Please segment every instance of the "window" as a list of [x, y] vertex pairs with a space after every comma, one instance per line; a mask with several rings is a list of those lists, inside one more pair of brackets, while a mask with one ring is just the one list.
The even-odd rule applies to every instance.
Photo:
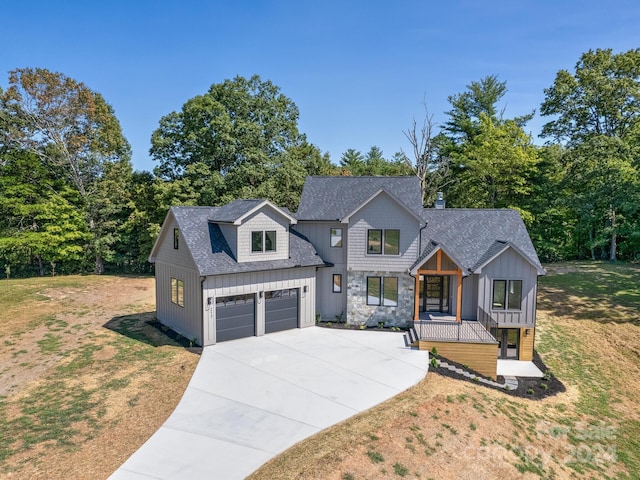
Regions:
[[333, 274], [333, 290], [331, 290], [335, 293], [341, 293], [342, 291], [342, 275], [340, 274]]
[[383, 305], [384, 306], [398, 306], [398, 277], [367, 277], [367, 304], [375, 306]]
[[399, 247], [399, 229], [388, 229], [384, 230], [380, 229], [368, 229], [367, 248], [367, 254], [399, 255], [400, 252]]
[[493, 295], [492, 308], [498, 310], [503, 310], [507, 309], [512, 310], [521, 310], [522, 292], [522, 280], [493, 280]]
[[383, 283], [383, 305], [388, 306], [398, 306], [398, 277], [385, 277]]
[[173, 231], [173, 248], [175, 249], [179, 249], [179, 230], [178, 228], [174, 228]]
[[184, 286], [183, 281], [175, 278], [171, 278], [171, 302], [181, 307], [184, 307]]
[[276, 251], [276, 231], [252, 231], [251, 234], [251, 251], [254, 253], [267, 252], [271, 252]]
[[343, 229], [341, 228], [331, 228], [330, 231], [330, 246], [336, 248], [341, 248], [342, 246], [342, 235]]
[[374, 230], [368, 230], [367, 253], [370, 254], [382, 254], [382, 230], [376, 229]]
[[367, 305], [380, 305], [381, 301], [381, 277], [367, 277]]
[[399, 230], [395, 229], [396, 230], [384, 230], [384, 254], [389, 255], [399, 255]]
[[266, 231], [265, 234], [265, 240], [264, 251], [267, 252], [271, 252], [276, 251], [276, 231]]
[[251, 233], [251, 251], [254, 252], [262, 252], [263, 250], [263, 232], [261, 231], [255, 231]]

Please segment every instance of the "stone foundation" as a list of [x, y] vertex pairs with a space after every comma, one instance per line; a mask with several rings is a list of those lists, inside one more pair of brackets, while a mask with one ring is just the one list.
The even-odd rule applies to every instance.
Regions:
[[[347, 323], [354, 325], [378, 326], [381, 321], [388, 327], [407, 327], [412, 324], [414, 312], [414, 301], [415, 279], [406, 273], [377, 271], [348, 271], [347, 276]], [[398, 306], [379, 306], [367, 305], [367, 278], [372, 276], [383, 277], [398, 277]]]

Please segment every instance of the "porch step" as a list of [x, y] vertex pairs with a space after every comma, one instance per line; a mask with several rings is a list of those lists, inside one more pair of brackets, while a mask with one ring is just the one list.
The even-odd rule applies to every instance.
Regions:
[[410, 346], [417, 346], [419, 338], [418, 337], [416, 330], [412, 326], [405, 334], [405, 340], [407, 345]]

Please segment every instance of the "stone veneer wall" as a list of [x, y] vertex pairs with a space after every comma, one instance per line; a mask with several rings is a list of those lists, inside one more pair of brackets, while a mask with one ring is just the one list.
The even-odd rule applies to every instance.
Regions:
[[[406, 327], [412, 325], [414, 312], [414, 299], [415, 279], [406, 273], [374, 271], [348, 271], [347, 276], [347, 323], [354, 325], [360, 325], [377, 326], [379, 322], [384, 322], [386, 326]], [[398, 277], [398, 305], [393, 307], [389, 306], [375, 306], [367, 305], [367, 280], [368, 276], [389, 277]]]

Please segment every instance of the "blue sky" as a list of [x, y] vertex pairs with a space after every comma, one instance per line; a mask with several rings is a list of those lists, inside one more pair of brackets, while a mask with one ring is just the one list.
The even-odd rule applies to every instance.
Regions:
[[[37, 0], [26, 2], [5, 2], [0, 8], [0, 86], [7, 87], [8, 70], [23, 67], [40, 67], [64, 73], [101, 93], [112, 106], [133, 149], [134, 168], [149, 171], [156, 165], [149, 157], [150, 136], [162, 116], [179, 109], [187, 99], [206, 92], [210, 85], [238, 75], [248, 77], [255, 73], [279, 86], [300, 110], [299, 129], [336, 163], [349, 147], [365, 152], [374, 144], [382, 149], [386, 157], [409, 147], [403, 134], [415, 117], [420, 123], [424, 115], [422, 103], [424, 97], [437, 124], [446, 121], [447, 96], [462, 92], [470, 82], [492, 74], [507, 82], [508, 92], [503, 102], [508, 118], [537, 110], [560, 68], [572, 71], [581, 54], [589, 49], [612, 48], [616, 53], [640, 47], [640, 4], [637, 0], [473, 1], [319, 1], [124, 1], [94, 2]], [[526, 127], [536, 138], [545, 120], [537, 115]]]

